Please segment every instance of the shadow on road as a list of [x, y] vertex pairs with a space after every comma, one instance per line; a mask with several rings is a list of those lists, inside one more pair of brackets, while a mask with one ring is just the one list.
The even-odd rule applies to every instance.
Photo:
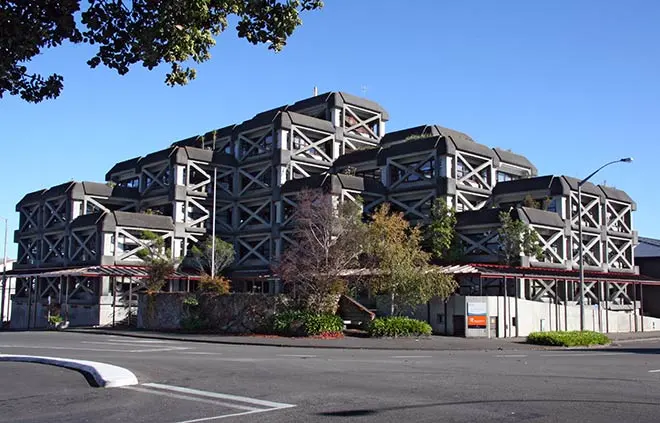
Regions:
[[648, 354], [660, 354], [660, 348], [643, 348], [621, 347], [615, 347], [609, 348], [587, 348], [571, 349], [570, 352], [597, 352], [620, 353]]
[[639, 406], [648, 406], [659, 407], [660, 403], [648, 402], [621, 401], [603, 400], [585, 400], [567, 399], [563, 400], [543, 399], [526, 399], [504, 400], [469, 401], [447, 402], [401, 406], [385, 407], [377, 409], [360, 409], [332, 411], [316, 413], [316, 415], [334, 417], [355, 417], [373, 415], [382, 412], [436, 407], [464, 405], [472, 405], [492, 403], [500, 404], [507, 403], [567, 403], [590, 404], [615, 404]]

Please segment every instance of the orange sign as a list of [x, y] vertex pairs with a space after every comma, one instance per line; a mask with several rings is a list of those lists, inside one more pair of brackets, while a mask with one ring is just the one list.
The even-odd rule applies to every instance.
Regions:
[[471, 328], [486, 328], [487, 326], [487, 316], [485, 315], [471, 315], [473, 316], [468, 316], [468, 327]]

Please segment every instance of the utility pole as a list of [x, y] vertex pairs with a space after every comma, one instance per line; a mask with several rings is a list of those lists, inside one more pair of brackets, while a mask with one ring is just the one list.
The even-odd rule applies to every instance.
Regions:
[[214, 166], [213, 171], [213, 187], [212, 220], [212, 225], [211, 234], [212, 238], [211, 267], [211, 278], [215, 278], [215, 258], [216, 250], [215, 252], [216, 238], [216, 205], [217, 171], [217, 167]]

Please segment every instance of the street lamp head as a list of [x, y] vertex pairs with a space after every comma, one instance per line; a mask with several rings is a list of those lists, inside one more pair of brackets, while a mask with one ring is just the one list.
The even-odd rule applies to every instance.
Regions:
[[633, 159], [632, 157], [628, 157], [620, 159], [621, 162], [630, 163], [634, 160]]

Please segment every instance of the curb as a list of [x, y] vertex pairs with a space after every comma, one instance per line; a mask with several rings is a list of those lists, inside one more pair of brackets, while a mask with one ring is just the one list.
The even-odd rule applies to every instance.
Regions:
[[138, 381], [135, 375], [127, 369], [109, 364], [84, 360], [50, 357], [19, 355], [12, 355], [0, 354], [0, 361], [17, 362], [27, 362], [51, 365], [79, 371], [99, 387], [119, 387], [124, 386], [137, 385]]
[[484, 348], [444, 348], [440, 346], [436, 348], [426, 348], [422, 346], [375, 346], [331, 345], [329, 344], [321, 345], [297, 344], [270, 342], [265, 343], [245, 341], [226, 341], [218, 339], [205, 339], [182, 337], [144, 333], [134, 333], [107, 331], [96, 329], [67, 329], [66, 332], [125, 337], [184, 342], [229, 345], [236, 346], [253, 346], [270, 347], [291, 348], [324, 349], [365, 350], [396, 351], [493, 351], [501, 350], [514, 351], [529, 349], [537, 349], [542, 350], [551, 349], [554, 347], [541, 346], [537, 346], [529, 348], [521, 348], [514, 346], [511, 348], [504, 348], [500, 345], [494, 345]]

